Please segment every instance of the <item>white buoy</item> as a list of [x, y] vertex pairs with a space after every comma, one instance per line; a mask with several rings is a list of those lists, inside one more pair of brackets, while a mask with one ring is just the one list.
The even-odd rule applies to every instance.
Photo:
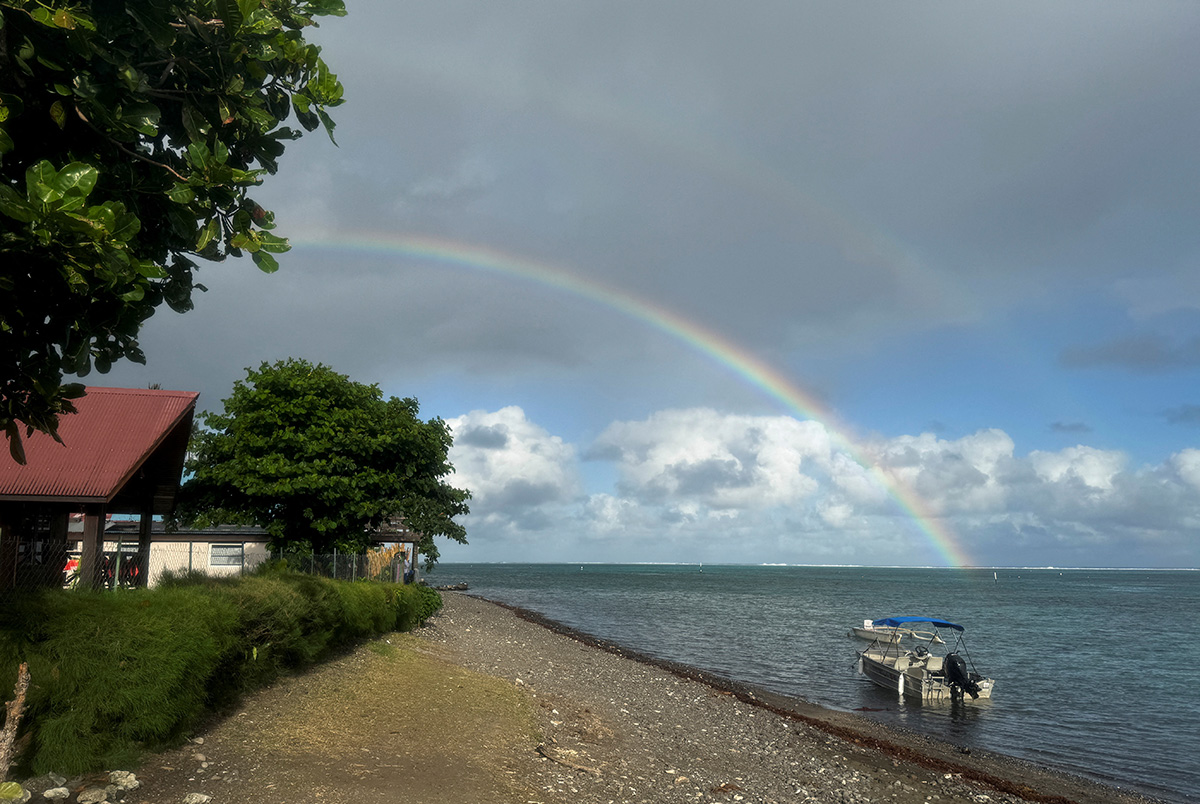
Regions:
[[903, 672], [898, 676], [898, 692], [902, 697], [904, 693], [905, 680]]

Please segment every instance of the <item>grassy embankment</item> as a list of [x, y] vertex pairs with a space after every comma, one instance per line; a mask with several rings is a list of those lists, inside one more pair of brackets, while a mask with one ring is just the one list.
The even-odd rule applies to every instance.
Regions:
[[241, 694], [268, 684], [284, 672], [307, 667], [365, 638], [417, 626], [442, 606], [440, 595], [430, 588], [387, 583], [334, 581], [273, 567], [251, 575], [225, 579], [189, 576], [168, 579], [155, 589], [90, 592], [50, 590], [10, 601], [0, 608], [0, 690], [11, 691], [19, 662], [27, 661], [32, 679], [22, 723], [25, 744], [16, 773], [72, 773], [131, 766], [142, 751], [176, 743], [205, 716], [235, 702]]

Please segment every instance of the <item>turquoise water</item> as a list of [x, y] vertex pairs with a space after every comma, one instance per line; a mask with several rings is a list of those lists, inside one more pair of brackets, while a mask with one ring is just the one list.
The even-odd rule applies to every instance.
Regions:
[[[1200, 573], [1183, 571], [1002, 569], [994, 570], [643, 565], [442, 564], [428, 580], [435, 584], [469, 582], [471, 593], [538, 612], [571, 627], [657, 657], [680, 662], [844, 711], [867, 708], [866, 716], [966, 745], [1008, 754], [1174, 802], [1195, 802], [1200, 786], [1200, 636], [1193, 631], [1200, 608]], [[936, 616], [965, 625], [968, 652], [981, 671], [997, 680], [993, 700], [965, 705], [908, 703], [855, 673], [855, 641], [845, 636], [850, 626], [867, 618], [903, 614]]]

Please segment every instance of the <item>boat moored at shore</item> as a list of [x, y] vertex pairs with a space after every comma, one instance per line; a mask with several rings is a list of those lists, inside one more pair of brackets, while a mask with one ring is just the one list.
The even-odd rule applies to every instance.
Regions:
[[[859, 672], [881, 687], [895, 691], [901, 696], [930, 702], [987, 699], [991, 698], [995, 681], [978, 673], [967, 654], [963, 638], [964, 626], [941, 619], [915, 616], [899, 616], [873, 620], [872, 626], [880, 631], [880, 637], [859, 652]], [[910, 649], [905, 649], [896, 634], [907, 629], [911, 623], [932, 625], [935, 637], [942, 628], [954, 633], [954, 648], [940, 655], [931, 651], [929, 646], [946, 643], [942, 638], [921, 641]]]

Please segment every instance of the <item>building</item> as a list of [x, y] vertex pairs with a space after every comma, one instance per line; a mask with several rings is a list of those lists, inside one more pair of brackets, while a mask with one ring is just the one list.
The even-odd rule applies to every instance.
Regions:
[[137, 520], [136, 548], [128, 561], [119, 553], [126, 571], [142, 585], [148, 577], [152, 517], [172, 512], [180, 484], [198, 393], [182, 391], [88, 387], [85, 396], [75, 401], [76, 413], [61, 416], [58, 433], [62, 443], [39, 431], [25, 438], [26, 465], [17, 464], [7, 450], [0, 450], [0, 591], [61, 584], [69, 557], [68, 536], [71, 514], [80, 514], [78, 577], [82, 584], [99, 587], [115, 569], [104, 547], [104, 526], [113, 514], [133, 515]]

